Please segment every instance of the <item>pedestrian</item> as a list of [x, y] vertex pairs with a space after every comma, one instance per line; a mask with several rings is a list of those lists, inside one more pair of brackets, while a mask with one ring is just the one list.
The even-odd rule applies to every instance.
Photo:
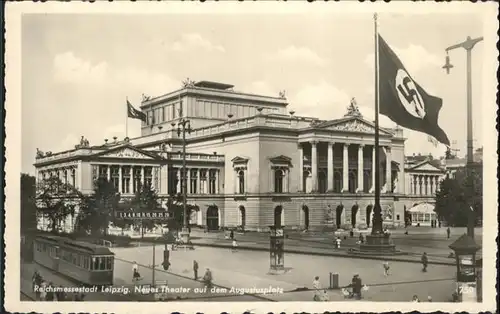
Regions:
[[140, 274], [138, 270], [138, 265], [134, 260], [133, 265], [133, 276], [132, 280], [135, 281], [139, 281], [141, 278]]
[[449, 240], [450, 236], [451, 231], [449, 227], [448, 226], [446, 231], [447, 233], [447, 237]]
[[208, 268], [206, 268], [206, 271], [203, 277], [203, 280], [205, 287], [210, 288], [212, 287], [212, 284], [213, 278], [211, 270]]
[[341, 240], [340, 237], [337, 237], [336, 241], [335, 239], [336, 247], [338, 249], [340, 249]]
[[236, 252], [237, 250], [238, 245], [236, 239], [233, 239], [232, 244], [232, 252]]
[[230, 239], [232, 239], [233, 241], [234, 237], [234, 232], [232, 229], [230, 232]]
[[421, 260], [423, 267], [422, 271], [425, 272], [427, 272], [428, 260], [428, 258], [426, 252], [424, 252], [421, 258]]
[[360, 233], [359, 236], [359, 240], [360, 244], [363, 244], [364, 242], [364, 238], [362, 233]]
[[312, 285], [314, 292], [313, 301], [321, 301], [321, 293], [320, 288], [321, 290], [321, 285], [319, 280], [319, 276], [316, 276], [313, 281]]
[[383, 263], [384, 275], [386, 278], [389, 274], [389, 270], [390, 268], [389, 263], [388, 261], [384, 261]]
[[353, 276], [352, 283], [352, 288], [354, 297], [358, 300], [360, 300], [362, 297], [362, 292], [361, 294], [362, 286], [362, 281], [358, 273]]
[[198, 280], [198, 272], [199, 266], [197, 261], [195, 260], [194, 259], [193, 264], [194, 280]]
[[420, 302], [420, 301], [417, 295], [414, 295], [412, 299], [412, 302], [416, 302], [416, 303]]
[[39, 300], [44, 301], [46, 300], [47, 290], [47, 282], [43, 281], [42, 281], [40, 285], [39, 292]]
[[55, 297], [53, 290], [53, 284], [54, 283], [50, 282], [47, 287], [47, 290], [45, 298], [46, 301], [54, 301]]

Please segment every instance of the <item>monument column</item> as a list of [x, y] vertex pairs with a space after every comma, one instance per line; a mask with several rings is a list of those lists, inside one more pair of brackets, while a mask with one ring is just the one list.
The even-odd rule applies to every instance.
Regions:
[[304, 158], [304, 154], [303, 147], [301, 143], [298, 143], [299, 155], [299, 182], [298, 186], [299, 186], [298, 190], [301, 192], [305, 192], [305, 189], [303, 183], [304, 183], [304, 179], [303, 174], [304, 176], [304, 172], [303, 168], [304, 168], [303, 164]]
[[363, 156], [364, 148], [364, 144], [360, 144], [358, 148], [358, 183], [357, 192], [363, 192], [364, 190], [364, 165], [363, 161], [364, 154]]
[[328, 160], [327, 165], [327, 174], [328, 178], [327, 183], [328, 188], [326, 189], [330, 192], [334, 190], [333, 184], [334, 180], [334, 174], [333, 155], [333, 147], [334, 143], [332, 142], [328, 142], [328, 152], [327, 156]]
[[317, 141], [312, 141], [311, 144], [311, 164], [312, 184], [312, 190], [313, 192], [317, 192], [317, 177], [318, 173], [317, 164]]
[[348, 151], [349, 144], [347, 143], [343, 143], [343, 177], [342, 192], [347, 192], [349, 189], [349, 175], [348, 177], [349, 170]]

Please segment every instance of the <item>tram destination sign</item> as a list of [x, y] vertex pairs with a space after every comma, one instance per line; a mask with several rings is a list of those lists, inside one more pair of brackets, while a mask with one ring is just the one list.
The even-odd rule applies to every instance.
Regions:
[[146, 212], [115, 212], [115, 214], [117, 218], [126, 219], [170, 219], [170, 215], [169, 212], [165, 211], [148, 211]]

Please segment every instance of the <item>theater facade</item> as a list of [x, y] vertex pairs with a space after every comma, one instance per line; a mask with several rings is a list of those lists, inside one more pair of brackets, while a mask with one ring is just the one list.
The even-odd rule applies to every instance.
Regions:
[[[423, 202], [434, 203], [434, 196], [445, 170], [426, 160], [416, 163], [408, 163], [404, 153], [405, 141], [402, 129], [380, 128], [380, 165], [374, 164], [374, 124], [364, 118], [353, 98], [342, 118], [331, 120], [299, 116], [289, 109], [284, 93], [276, 97], [248, 94], [234, 91], [232, 85], [206, 81], [185, 83], [183, 88], [155, 98], [145, 97], [139, 108], [147, 115], [147, 121], [142, 124], [140, 138], [103, 139], [101, 143], [90, 143], [84, 138], [70, 150], [55, 153], [38, 151], [35, 162], [37, 181], [56, 175], [85, 194], [93, 192], [93, 182], [100, 177], [108, 178], [117, 188], [123, 199], [131, 198], [141, 183], [147, 183], [157, 191], [164, 207], [169, 195], [181, 192], [180, 178], [186, 175], [188, 202], [200, 208], [190, 217], [191, 224], [203, 226], [213, 230], [223, 227], [243, 226], [247, 230], [266, 231], [270, 225], [279, 224], [291, 229], [320, 229], [356, 227], [370, 224], [374, 199], [375, 166], [380, 168], [382, 210], [385, 225], [404, 225], [405, 210]], [[177, 131], [180, 118], [190, 120], [192, 132], [185, 135], [187, 172], [182, 174], [183, 148], [184, 141]], [[62, 228], [67, 230], [72, 228], [73, 222], [69, 217]]]

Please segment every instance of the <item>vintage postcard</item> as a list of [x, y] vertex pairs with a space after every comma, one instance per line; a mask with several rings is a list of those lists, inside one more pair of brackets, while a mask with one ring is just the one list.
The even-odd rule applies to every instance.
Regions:
[[496, 73], [498, 66], [496, 6], [489, 3], [349, 3], [236, 2], [190, 3], [178, 2], [48, 3], [7, 3], [6, 8], [6, 263], [5, 274], [6, 310], [13, 312], [213, 313], [438, 311], [491, 311], [495, 310], [497, 182]]

